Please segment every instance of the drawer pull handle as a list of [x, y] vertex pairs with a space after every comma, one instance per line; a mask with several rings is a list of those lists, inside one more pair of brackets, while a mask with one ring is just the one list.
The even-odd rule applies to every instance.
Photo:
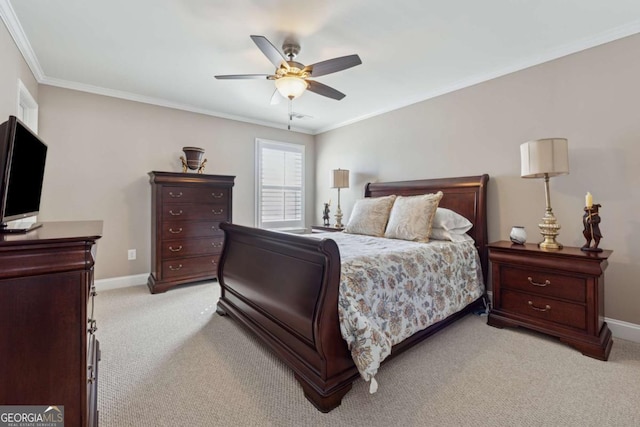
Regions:
[[177, 194], [172, 193], [174, 192], [169, 192], [169, 195], [173, 198], [178, 198], [182, 197], [183, 193], [181, 192]]
[[224, 195], [225, 194], [221, 192], [219, 193], [211, 193], [212, 197], [217, 198], [215, 199], [219, 199], [223, 197]]
[[212, 262], [211, 260], [212, 264], [216, 265], [217, 264], [216, 260], [212, 260]]
[[218, 231], [219, 229], [218, 227], [214, 226], [213, 226], [210, 228], [214, 231]]
[[535, 286], [544, 287], [551, 284], [552, 283], [548, 280], [544, 280], [546, 281], [543, 283], [538, 283], [533, 281], [532, 277], [528, 277], [528, 279], [529, 283]]
[[182, 214], [184, 212], [181, 210], [178, 212], [173, 212], [173, 210], [170, 210], [169, 213], [173, 216], [178, 216]]
[[182, 250], [182, 245], [180, 245], [180, 246], [174, 249], [172, 246], [169, 246], [170, 251], [174, 252], [178, 252]]
[[216, 248], [222, 247], [223, 245], [223, 243], [221, 242], [212, 242], [212, 246]]
[[176, 267], [175, 267], [171, 265], [169, 265], [169, 269], [172, 271], [177, 271], [181, 269], [183, 267], [182, 264], [180, 264]]
[[528, 301], [529, 306], [533, 309], [537, 311], [544, 312], [548, 311], [551, 309], [550, 305], [547, 305], [543, 308], [538, 307], [534, 305], [532, 301]]
[[183, 230], [184, 229], [180, 228], [176, 230], [175, 231], [172, 227], [171, 229], [170, 227], [169, 232], [173, 234], [178, 234], [182, 232]]
[[221, 208], [220, 210], [212, 209], [212, 213], [216, 215], [222, 214], [224, 210], [224, 209]]

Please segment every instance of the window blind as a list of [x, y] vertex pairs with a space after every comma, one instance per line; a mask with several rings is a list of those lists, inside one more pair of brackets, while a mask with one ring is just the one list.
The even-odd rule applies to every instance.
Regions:
[[273, 229], [304, 228], [304, 146], [300, 145], [268, 141], [257, 139], [257, 226], [261, 228]]

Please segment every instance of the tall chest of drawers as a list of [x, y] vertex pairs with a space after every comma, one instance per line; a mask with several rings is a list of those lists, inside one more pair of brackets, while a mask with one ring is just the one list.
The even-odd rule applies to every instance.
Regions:
[[235, 176], [210, 175], [191, 173], [177, 173], [153, 171], [149, 173], [152, 190], [152, 224], [151, 273], [147, 283], [151, 293], [159, 293], [181, 284], [213, 279], [217, 277], [217, 266], [223, 243], [224, 235], [219, 226], [220, 222], [232, 222], [232, 192]]
[[534, 244], [518, 245], [504, 241], [489, 244], [489, 256], [492, 266], [492, 283], [493, 307], [489, 314], [487, 324], [498, 327], [521, 326], [554, 336], [579, 350], [585, 355], [607, 361], [613, 343], [611, 333], [604, 319], [604, 272], [608, 264], [607, 260], [613, 251], [605, 250], [599, 253], [582, 251], [578, 248], [567, 247], [556, 251], [544, 251]]

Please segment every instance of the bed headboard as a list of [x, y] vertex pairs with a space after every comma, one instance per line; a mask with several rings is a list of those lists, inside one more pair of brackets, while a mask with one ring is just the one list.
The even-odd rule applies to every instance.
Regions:
[[365, 197], [379, 197], [393, 194], [405, 196], [433, 193], [443, 191], [443, 196], [438, 206], [453, 210], [467, 218], [473, 223], [473, 227], [467, 232], [474, 240], [479, 251], [485, 284], [488, 276], [488, 257], [487, 212], [487, 186], [489, 178], [488, 173], [480, 176], [461, 177], [392, 182], [368, 183], [365, 187]]

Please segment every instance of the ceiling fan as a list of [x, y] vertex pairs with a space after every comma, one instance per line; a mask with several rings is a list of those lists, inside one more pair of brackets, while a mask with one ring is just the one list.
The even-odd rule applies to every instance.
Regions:
[[323, 96], [338, 100], [343, 99], [346, 95], [338, 90], [311, 79], [350, 68], [363, 63], [357, 54], [330, 59], [306, 66], [293, 60], [301, 50], [298, 42], [291, 38], [287, 38], [282, 45], [283, 55], [265, 36], [251, 35], [250, 37], [262, 52], [276, 68], [275, 74], [216, 75], [215, 79], [261, 79], [274, 80], [276, 88], [275, 97], [279, 94], [290, 100], [295, 99], [307, 90]]

